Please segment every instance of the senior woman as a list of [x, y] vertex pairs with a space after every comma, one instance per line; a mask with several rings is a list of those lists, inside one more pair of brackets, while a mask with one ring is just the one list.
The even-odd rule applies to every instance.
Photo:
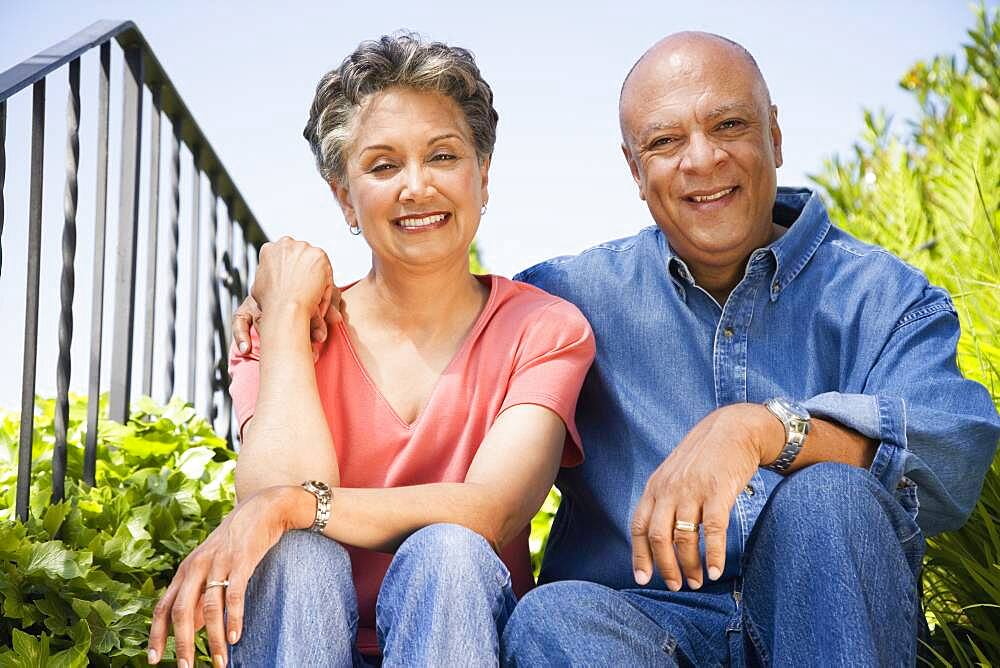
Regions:
[[499, 634], [518, 596], [532, 585], [527, 542], [529, 520], [541, 505], [560, 465], [578, 464], [583, 455], [573, 421], [576, 399], [595, 350], [589, 326], [574, 306], [532, 287], [495, 276], [475, 276], [469, 272], [468, 251], [486, 207], [488, 176], [497, 119], [490, 91], [468, 51], [404, 34], [365, 43], [320, 81], [304, 133], [353, 233], [362, 234], [373, 254], [370, 274], [344, 290], [339, 316], [321, 349], [310, 348], [310, 318], [326, 311], [333, 288], [330, 264], [323, 251], [287, 238], [263, 248], [252, 294], [266, 315], [257, 322], [250, 349], [231, 355], [232, 393], [244, 438], [236, 470], [238, 505], [206, 541], [184, 561], [156, 609], [150, 635], [150, 662], [159, 661], [172, 622], [179, 665], [193, 666], [193, 633], [204, 623], [215, 664], [227, 663], [227, 640], [234, 665], [351, 665], [380, 652], [385, 664], [496, 664]]

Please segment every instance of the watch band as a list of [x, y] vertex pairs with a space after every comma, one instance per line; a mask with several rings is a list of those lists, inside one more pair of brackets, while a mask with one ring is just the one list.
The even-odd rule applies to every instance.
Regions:
[[786, 399], [778, 397], [770, 399], [764, 404], [767, 409], [782, 422], [785, 432], [785, 445], [776, 459], [765, 467], [781, 473], [785, 473], [799, 454], [810, 429], [810, 418], [807, 411], [802, 407]]
[[315, 518], [309, 529], [311, 532], [322, 533], [329, 519], [331, 510], [332, 491], [328, 485], [321, 481], [307, 480], [300, 483], [303, 488], [315, 496], [317, 502]]

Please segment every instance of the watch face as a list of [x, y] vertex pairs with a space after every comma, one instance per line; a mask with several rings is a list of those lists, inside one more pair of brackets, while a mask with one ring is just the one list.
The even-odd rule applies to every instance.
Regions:
[[320, 491], [325, 492], [329, 492], [330, 490], [329, 486], [325, 483], [321, 481], [312, 481], [313, 486]]
[[810, 419], [810, 415], [807, 409], [803, 405], [796, 401], [785, 398], [779, 398], [775, 401], [779, 401], [786, 410], [799, 420], [806, 421]]

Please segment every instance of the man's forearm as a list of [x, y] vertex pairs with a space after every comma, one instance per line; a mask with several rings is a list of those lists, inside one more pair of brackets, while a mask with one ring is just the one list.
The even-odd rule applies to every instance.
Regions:
[[[833, 421], [812, 417], [810, 431], [798, 455], [787, 470], [786, 475], [812, 464], [823, 462], [839, 462], [863, 468], [870, 467], [876, 451], [877, 442]], [[761, 465], [765, 466], [773, 462], [780, 455], [785, 443], [785, 434], [783, 424], [762, 405], [749, 404], [754, 407], [753, 414], [756, 421]]]
[[247, 424], [236, 470], [237, 497], [243, 498], [265, 487], [299, 483], [306, 479], [322, 480], [332, 486], [339, 485], [339, 470], [332, 438], [319, 397], [308, 327], [309, 318], [296, 305], [277, 305], [260, 324], [261, 352], [258, 395], [253, 419]]

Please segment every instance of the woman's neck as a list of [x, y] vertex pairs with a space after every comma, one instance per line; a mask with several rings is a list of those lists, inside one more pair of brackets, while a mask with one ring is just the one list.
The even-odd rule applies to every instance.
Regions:
[[485, 304], [490, 290], [469, 271], [468, 258], [463, 256], [459, 261], [427, 268], [396, 265], [387, 266], [373, 259], [373, 269], [348, 293], [357, 291], [354, 296], [359, 298], [356, 303], [360, 310], [386, 324], [403, 331], [421, 330], [426, 333], [463, 325], [476, 318]]

